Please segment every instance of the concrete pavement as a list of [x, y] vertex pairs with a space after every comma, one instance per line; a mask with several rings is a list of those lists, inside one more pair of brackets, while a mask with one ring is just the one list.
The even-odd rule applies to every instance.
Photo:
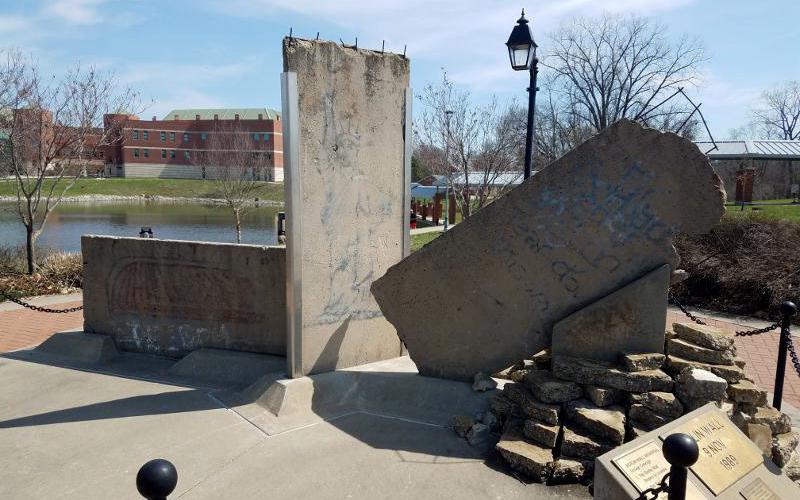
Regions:
[[[47, 357], [22, 351], [0, 357], [0, 372], [4, 381], [0, 401], [0, 498], [29, 499], [52, 498], [109, 499], [136, 499], [135, 474], [143, 463], [158, 456], [174, 462], [180, 474], [177, 489], [170, 498], [202, 499], [303, 498], [589, 498], [586, 488], [578, 485], [553, 487], [524, 483], [505, 472], [504, 462], [491, 452], [488, 460], [447, 427], [384, 414], [379, 406], [368, 411], [358, 410], [269, 435], [234, 409], [226, 408], [215, 390], [139, 378], [149, 370], [121, 372], [115, 376], [89, 370], [55, 366]], [[152, 374], [167, 373], [162, 362], [154, 358]], [[142, 362], [137, 366], [148, 368], [146, 355], [132, 355]]]

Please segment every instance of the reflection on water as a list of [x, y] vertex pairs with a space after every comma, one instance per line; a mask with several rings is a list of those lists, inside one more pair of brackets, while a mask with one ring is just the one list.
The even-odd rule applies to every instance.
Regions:
[[[229, 208], [222, 206], [210, 206], [190, 204], [180, 205], [152, 203], [62, 203], [52, 212], [37, 245], [67, 251], [80, 251], [80, 235], [87, 234], [137, 237], [142, 225], [151, 227], [156, 238], [221, 242], [235, 242], [235, 233], [232, 214]], [[280, 208], [250, 208], [244, 215], [242, 227], [242, 243], [269, 245], [276, 244], [274, 217]], [[15, 211], [15, 203], [0, 203], [0, 246], [12, 246], [23, 245], [25, 241], [25, 231]]]

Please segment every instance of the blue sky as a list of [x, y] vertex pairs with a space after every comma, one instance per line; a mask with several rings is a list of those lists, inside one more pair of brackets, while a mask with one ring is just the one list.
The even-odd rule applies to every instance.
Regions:
[[505, 0], [350, 0], [328, 1], [279, 0], [0, 0], [0, 44], [30, 53], [47, 69], [57, 73], [76, 61], [113, 71], [121, 82], [139, 90], [153, 104], [142, 115], [160, 117], [174, 107], [280, 107], [281, 40], [292, 26], [296, 35], [354, 42], [356, 35], [360, 47], [380, 48], [383, 39], [388, 50], [402, 52], [405, 44], [412, 63], [412, 86], [418, 90], [438, 79], [443, 66], [455, 82], [471, 91], [477, 100], [486, 101], [495, 93], [502, 101], [525, 98], [527, 74], [510, 70], [504, 43], [523, 5], [533, 21], [534, 34], [542, 49], [547, 50], [545, 34], [576, 15], [597, 15], [603, 11], [651, 16], [668, 26], [671, 35], [697, 35], [703, 42], [710, 60], [703, 66], [701, 86], [690, 91], [702, 107], [715, 136], [724, 138], [730, 129], [747, 123], [749, 112], [762, 90], [788, 80], [800, 79], [800, 2], [793, 0], [555, 0], [509, 2]]

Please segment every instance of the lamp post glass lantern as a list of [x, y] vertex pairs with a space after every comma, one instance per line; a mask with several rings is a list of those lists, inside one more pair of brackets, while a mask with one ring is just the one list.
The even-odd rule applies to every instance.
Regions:
[[523, 9], [521, 16], [517, 21], [517, 25], [513, 28], [506, 45], [508, 49], [511, 66], [516, 71], [530, 70], [530, 85], [528, 89], [529, 97], [524, 172], [524, 179], [530, 178], [532, 167], [532, 161], [533, 129], [536, 93], [538, 89], [536, 85], [538, 70], [538, 60], [536, 56], [537, 46], [533, 38], [530, 26]]
[[521, 15], [512, 31], [506, 44], [508, 49], [512, 68], [517, 71], [528, 70], [533, 59], [535, 59], [535, 54], [537, 46], [533, 39], [532, 33], [529, 25], [529, 21], [525, 18], [524, 8]]

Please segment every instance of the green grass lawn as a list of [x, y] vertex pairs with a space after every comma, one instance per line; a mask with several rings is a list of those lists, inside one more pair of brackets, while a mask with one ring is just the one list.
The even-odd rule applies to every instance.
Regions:
[[[104, 179], [87, 178], [78, 180], [65, 196], [99, 195], [138, 196], [142, 195], [175, 197], [222, 198], [216, 183], [208, 180], [164, 179], [122, 179], [118, 178]], [[283, 202], [284, 198], [283, 184], [258, 181], [259, 187], [253, 197], [257, 197], [263, 200], [267, 200]], [[12, 196], [16, 194], [16, 185], [13, 179], [7, 180], [0, 180], [0, 195]], [[45, 180], [46, 188], [50, 186], [52, 181]], [[67, 183], [62, 180], [62, 185]]]
[[763, 205], [753, 207], [749, 206], [745, 206], [743, 211], [741, 206], [736, 206], [726, 205], [726, 215], [729, 217], [742, 217], [755, 216], [776, 219], [786, 220], [791, 222], [800, 223], [800, 205], [789, 205], [767, 206]]
[[429, 232], [415, 235], [411, 235], [411, 251], [414, 252], [418, 250], [441, 235], [441, 232]]

